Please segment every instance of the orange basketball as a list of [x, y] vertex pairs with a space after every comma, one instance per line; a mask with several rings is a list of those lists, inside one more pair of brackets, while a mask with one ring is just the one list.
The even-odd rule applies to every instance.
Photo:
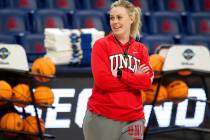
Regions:
[[162, 69], [165, 59], [164, 57], [158, 54], [153, 54], [149, 57], [151, 65], [151, 66], [154, 71], [158, 71], [158, 72], [162, 71]]
[[[3, 80], [0, 80], [0, 98], [11, 99], [12, 95], [12, 88], [9, 83]], [[4, 101], [0, 101], [0, 105], [3, 105], [5, 102]]]
[[36, 88], [34, 93], [35, 101], [37, 104], [41, 104], [52, 105], [54, 101], [54, 95], [52, 91], [49, 87], [44, 86], [40, 86]]
[[16, 131], [22, 131], [23, 129], [23, 121], [19, 114], [11, 112], [12, 113], [8, 113], [3, 116], [0, 122], [0, 125], [2, 129], [4, 129]]
[[173, 99], [171, 100], [176, 99], [174, 100], [178, 99], [179, 100], [180, 98], [180, 101], [187, 97], [188, 95], [188, 88], [187, 84], [183, 81], [179, 80], [176, 80], [172, 82], [167, 86], [168, 95], [168, 99]]
[[[155, 95], [156, 90], [157, 88], [157, 84], [153, 84], [151, 88], [147, 90], [144, 90], [144, 91], [146, 95], [146, 103], [151, 104], [153, 102]], [[167, 91], [165, 87], [161, 85], [158, 93], [157, 101], [155, 102], [159, 103], [162, 102], [167, 99]]]
[[[31, 67], [33, 73], [41, 74], [51, 76], [55, 75], [56, 69], [55, 65], [50, 59], [46, 57], [41, 57], [43, 58], [39, 58], [34, 61], [32, 65], [32, 69]], [[41, 82], [46, 82], [50, 80], [49, 78], [40, 77], [40, 76], [38, 77], [37, 75], [36, 79]]]
[[[24, 122], [24, 126], [23, 129], [26, 133], [27, 132], [35, 134], [38, 134], [39, 133], [38, 124], [36, 119], [37, 118], [33, 116], [29, 116], [25, 118], [23, 122]], [[39, 118], [39, 120], [41, 128], [42, 133], [45, 133], [44, 121], [43, 120]]]
[[[13, 95], [13, 99], [20, 100], [26, 102], [30, 102], [32, 101], [30, 87], [26, 84], [23, 83], [19, 84], [14, 87], [13, 88], [13, 93], [14, 93]], [[23, 107], [27, 106], [25, 104], [15, 103], [15, 105], [22, 107]]]
[[151, 68], [152, 68], [154, 72], [154, 76], [155, 78], [159, 78], [160, 77], [160, 73], [162, 70], [162, 69], [165, 59], [164, 57], [158, 54], [152, 54], [149, 59], [150, 59]]

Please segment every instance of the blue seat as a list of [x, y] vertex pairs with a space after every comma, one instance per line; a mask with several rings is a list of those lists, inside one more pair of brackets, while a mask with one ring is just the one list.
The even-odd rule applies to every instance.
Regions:
[[148, 23], [147, 18], [145, 17], [148, 17], [144, 15], [146, 14], [142, 14], [141, 19], [141, 28], [140, 33], [142, 34], [146, 34], [150, 33], [150, 30], [147, 23]]
[[84, 3], [88, 9], [99, 10], [105, 11], [109, 10], [110, 6], [112, 2], [112, 0], [84, 0]]
[[16, 38], [13, 36], [12, 35], [0, 34], [0, 44], [3, 43], [12, 44], [16, 44]]
[[210, 10], [210, 0], [191, 0], [192, 6], [192, 10], [198, 12], [209, 12]]
[[196, 12], [198, 13], [194, 13], [188, 14], [187, 19], [188, 30], [189, 34], [190, 34], [197, 35], [195, 34], [202, 35], [210, 35], [210, 16], [209, 12]]
[[187, 0], [158, 0], [157, 2], [156, 0], [157, 10], [160, 11], [171, 11], [180, 12], [184, 12], [189, 11], [189, 1]]
[[82, 11], [77, 11], [73, 16], [73, 27], [76, 28], [95, 28], [102, 31], [107, 31], [108, 29], [108, 25], [106, 19], [105, 13], [100, 11], [90, 10], [80, 10]]
[[46, 4], [48, 8], [52, 8], [57, 9], [69, 11], [70, 10], [75, 10], [83, 8], [81, 7], [82, 3], [77, 1], [78, 0], [46, 0]]
[[153, 5], [153, 1], [151, 0], [130, 0], [128, 1], [132, 2], [135, 6], [140, 7], [143, 12], [150, 12], [154, 10]]
[[152, 14], [148, 17], [148, 18], [150, 33], [153, 34], [171, 35], [179, 35], [184, 33], [183, 22], [182, 23], [182, 18], [181, 14], [180, 14], [176, 12], [156, 12]]
[[194, 35], [190, 36], [184, 36], [180, 39], [180, 43], [182, 44], [195, 45], [203, 45], [209, 48], [210, 50], [210, 37], [208, 36], [197, 35]]
[[25, 11], [21, 10], [11, 9], [2, 9], [4, 10], [0, 10], [0, 32], [3, 33], [15, 33], [13, 34], [24, 32], [30, 32], [31, 30], [31, 29], [29, 25], [29, 13]]
[[40, 8], [40, 1], [38, 0], [8, 0], [6, 1], [5, 2], [5, 6], [8, 8], [16, 8], [30, 10], [37, 10], [35, 9]]
[[20, 42], [19, 42], [24, 48], [26, 52], [27, 56], [29, 62], [33, 62], [36, 58], [44, 56], [46, 54], [46, 50], [44, 46], [44, 35], [42, 34], [26, 34], [22, 36], [20, 36]]
[[172, 36], [155, 35], [146, 35], [148, 36], [144, 36], [141, 38], [141, 42], [148, 48], [149, 54], [153, 54], [159, 45], [164, 44], [174, 44], [175, 42]]
[[41, 9], [43, 10], [38, 10], [32, 14], [33, 20], [33, 31], [36, 33], [42, 33], [44, 30], [44, 28], [68, 28], [68, 18], [66, 13], [60, 10], [50, 9]]

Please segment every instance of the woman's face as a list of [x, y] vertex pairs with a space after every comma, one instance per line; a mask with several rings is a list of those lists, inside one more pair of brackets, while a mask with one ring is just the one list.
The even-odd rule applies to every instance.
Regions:
[[112, 31], [115, 34], [113, 35], [119, 36], [130, 35], [130, 28], [133, 21], [128, 14], [128, 11], [123, 7], [115, 7], [111, 9], [110, 14], [110, 24]]

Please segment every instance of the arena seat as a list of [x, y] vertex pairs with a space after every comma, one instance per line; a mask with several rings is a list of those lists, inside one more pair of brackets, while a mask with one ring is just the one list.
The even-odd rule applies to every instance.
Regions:
[[15, 44], [16, 43], [16, 39], [15, 36], [14, 36], [7, 34], [0, 34], [0, 45], [2, 43]]
[[154, 9], [153, 5], [153, 1], [151, 0], [128, 0], [131, 2], [136, 6], [140, 7], [143, 13], [148, 12], [152, 12]]
[[210, 10], [210, 0], [191, 0], [191, 5], [193, 6], [191, 6], [193, 11], [200, 12], [209, 12]]
[[142, 37], [141, 40], [142, 43], [145, 44], [146, 47], [148, 48], [149, 54], [153, 54], [158, 46], [161, 44], [173, 44], [175, 43], [173, 38], [172, 36], [158, 35], [146, 35]]
[[183, 36], [180, 40], [180, 44], [195, 45], [203, 45], [209, 48], [210, 50], [210, 40], [209, 36], [197, 35], [193, 35], [191, 36]]
[[24, 48], [26, 52], [27, 56], [29, 62], [33, 62], [36, 58], [41, 57], [46, 54], [46, 50], [44, 46], [44, 35], [42, 34], [29, 34], [21, 36], [20, 37], [20, 42], [19, 42]]
[[59, 9], [59, 10], [63, 10], [67, 11], [72, 10], [74, 11], [75, 10], [83, 8], [82, 7], [82, 3], [84, 3], [80, 1], [79, 3], [77, 0], [46, 0], [46, 4], [48, 8]]
[[32, 14], [33, 24], [34, 22], [33, 27], [33, 31], [36, 33], [42, 33], [44, 30], [44, 28], [68, 28], [68, 23], [67, 14], [64, 12], [60, 10], [52, 9], [41, 9], [43, 10], [38, 10]]
[[181, 12], [185, 12], [189, 11], [189, 1], [187, 0], [159, 0], [154, 2], [158, 3], [156, 4], [157, 6], [157, 10], [160, 11], [168, 11]]
[[30, 32], [31, 30], [30, 26], [29, 25], [29, 13], [25, 11], [17, 9], [4, 9], [0, 10], [0, 32], [3, 33], [15, 33], [13, 34], [24, 32]]
[[179, 35], [184, 33], [183, 24], [181, 14], [174, 12], [155, 12], [148, 17], [148, 18], [150, 33], [153, 34], [171, 35]]
[[196, 35], [194, 34], [203, 35], [210, 35], [210, 16], [209, 12], [198, 12], [194, 13], [188, 14], [187, 19], [188, 30], [189, 34], [193, 34]]
[[84, 0], [84, 3], [88, 9], [97, 10], [107, 11], [109, 9], [112, 2], [112, 0]]
[[37, 10], [35, 9], [40, 8], [40, 1], [38, 0], [9, 0], [5, 1], [5, 7], [8, 8], [16, 8], [20, 9], [33, 10]]
[[77, 11], [73, 16], [73, 27], [76, 28], [80, 29], [81, 28], [95, 28], [102, 31], [107, 31], [108, 29], [108, 25], [106, 19], [105, 13], [101, 11], [89, 10], [80, 10], [82, 11]]

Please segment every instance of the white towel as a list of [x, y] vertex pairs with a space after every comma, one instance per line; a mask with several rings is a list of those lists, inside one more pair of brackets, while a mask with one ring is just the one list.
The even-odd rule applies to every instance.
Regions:
[[45, 47], [51, 50], [58, 51], [62, 51], [71, 50], [71, 45], [69, 39], [69, 35], [71, 34], [69, 29], [63, 29], [63, 30], [56, 28], [46, 28], [44, 33], [45, 35], [44, 44], [45, 42]]
[[71, 59], [72, 59], [73, 52], [71, 51], [61, 51], [57, 52], [53, 51], [48, 51], [46, 55], [45, 56], [50, 58], [56, 65], [69, 64]]

